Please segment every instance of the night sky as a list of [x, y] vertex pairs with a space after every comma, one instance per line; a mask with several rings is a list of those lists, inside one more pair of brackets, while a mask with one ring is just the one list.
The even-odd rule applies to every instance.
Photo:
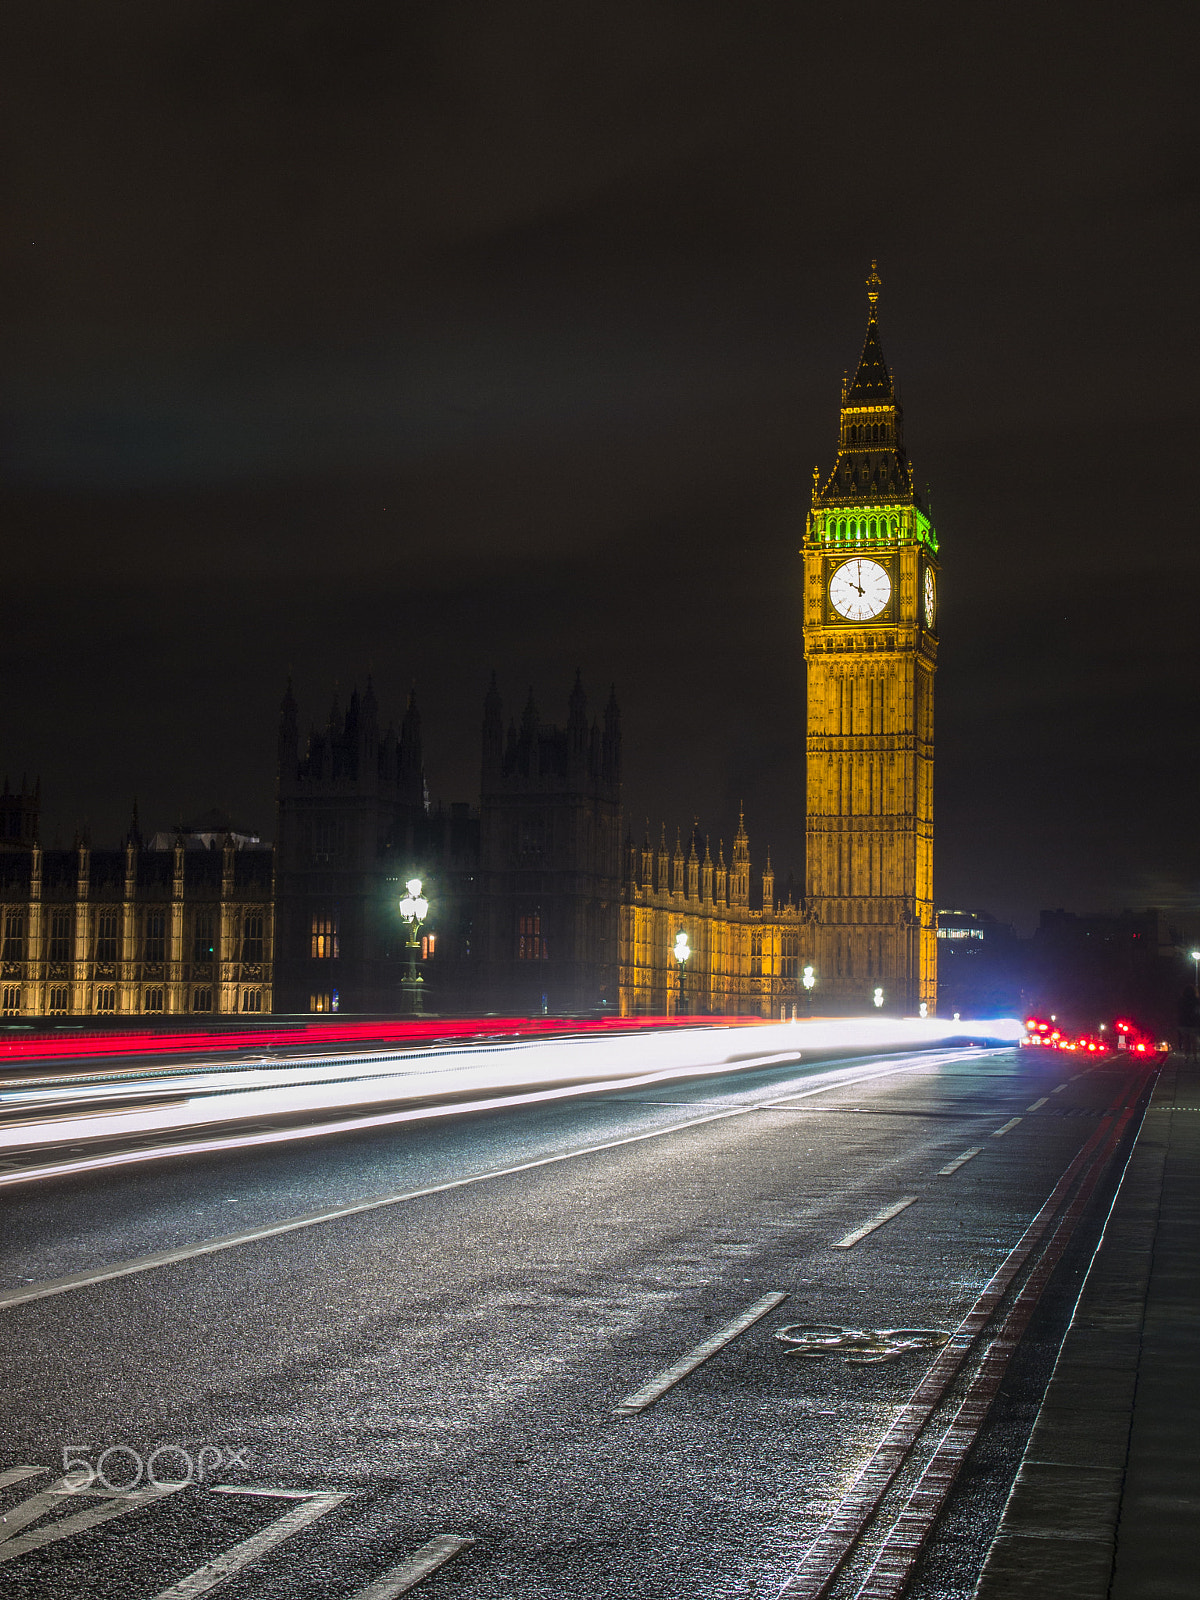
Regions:
[[870, 258], [880, 261], [882, 343], [900, 385], [917, 483], [929, 485], [942, 551], [935, 858], [938, 905], [984, 907], [1028, 930], [1041, 907], [1169, 906], [1186, 920], [1200, 903], [1200, 558], [1197, 553], [1195, 8], [1191, 4], [827, 5], [637, 0], [407, 4], [10, 0], [1, 19], [0, 772], [43, 779], [43, 843], [67, 842], [85, 818], [96, 843], [116, 842], [136, 794], [147, 829], [216, 804], [271, 836], [277, 706], [290, 669], [305, 722], [372, 673], [386, 721], [416, 682], [433, 798], [477, 800], [480, 709], [491, 668], [517, 716], [531, 684], [543, 719], [561, 721], [577, 664], [597, 710], [613, 681], [624, 713], [626, 810], [635, 832], [692, 820], [728, 843], [742, 797], [755, 860], [802, 868], [804, 683], [798, 552], [815, 463], [832, 463], [841, 376], [859, 357]]

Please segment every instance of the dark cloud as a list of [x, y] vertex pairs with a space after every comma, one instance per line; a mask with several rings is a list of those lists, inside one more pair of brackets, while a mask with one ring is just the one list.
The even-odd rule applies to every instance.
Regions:
[[0, 470], [0, 767], [42, 771], [50, 827], [116, 829], [136, 789], [153, 821], [216, 800], [270, 827], [274, 706], [290, 666], [308, 709], [369, 669], [393, 706], [415, 676], [426, 715], [433, 788], [448, 799], [474, 791], [479, 698], [493, 663], [512, 699], [534, 682], [546, 716], [559, 715], [576, 662], [597, 694], [615, 679], [627, 714], [629, 808], [725, 831], [744, 796], [754, 843], [799, 866], [803, 835], [803, 673], [796, 559], [813, 463], [831, 454], [839, 377], [859, 352], [865, 267], [877, 254], [884, 277], [884, 347], [899, 376], [918, 481], [931, 483], [944, 560], [938, 743], [938, 895], [1028, 920], [1040, 905], [1200, 901], [1196, 734], [1193, 272], [1198, 174], [1190, 115], [1193, 14], [1179, 5], [853, 8], [704, 4], [117, 4], [97, 9], [22, 0], [0, 20]]

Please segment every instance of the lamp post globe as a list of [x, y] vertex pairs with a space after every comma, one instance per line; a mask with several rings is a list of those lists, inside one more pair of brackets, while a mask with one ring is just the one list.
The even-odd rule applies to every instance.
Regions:
[[882, 987], [875, 987], [873, 995], [873, 1003], [876, 1008], [882, 1008], [884, 1001], [884, 991]]
[[812, 995], [816, 980], [814, 965], [807, 964], [803, 967], [801, 981], [806, 993], [806, 1007], [808, 1015], [811, 1016], [812, 1008]]
[[673, 954], [678, 970], [678, 988], [677, 1015], [685, 1015], [684, 978], [685, 965], [692, 953], [689, 944], [688, 935], [685, 930], [679, 930], [675, 936]]
[[407, 926], [408, 972], [401, 984], [405, 1011], [417, 1014], [422, 1012], [423, 979], [417, 969], [416, 955], [420, 940], [420, 930], [428, 915], [429, 902], [423, 891], [423, 884], [421, 878], [413, 877], [406, 882], [405, 893], [399, 904], [400, 916]]

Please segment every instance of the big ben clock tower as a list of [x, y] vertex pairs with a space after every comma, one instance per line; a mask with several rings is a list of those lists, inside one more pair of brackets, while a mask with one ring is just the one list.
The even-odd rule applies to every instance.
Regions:
[[858, 369], [843, 391], [837, 459], [824, 484], [818, 467], [804, 542], [804, 635], [807, 672], [807, 901], [818, 990], [833, 1009], [862, 1010], [882, 988], [885, 1008], [914, 1014], [923, 1002], [932, 1014], [936, 1003], [936, 944], [932, 892], [933, 694], [937, 647], [938, 541], [915, 486], [903, 440], [902, 413], [880, 342], [877, 310], [881, 283], [874, 262], [867, 283], [869, 317]]

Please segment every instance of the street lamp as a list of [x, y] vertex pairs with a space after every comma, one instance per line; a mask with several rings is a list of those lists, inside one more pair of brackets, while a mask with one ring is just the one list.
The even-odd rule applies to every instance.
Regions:
[[422, 881], [415, 877], [406, 882], [406, 893], [399, 903], [400, 916], [409, 928], [407, 943], [409, 958], [407, 977], [402, 982], [406, 1010], [419, 1014], [422, 1009], [422, 991], [423, 979], [417, 970], [416, 959], [420, 929], [427, 917], [430, 903], [422, 893]]
[[809, 964], [803, 967], [801, 982], [806, 992], [807, 1013], [811, 1018], [812, 1006], [812, 993], [815, 983], [815, 971], [813, 965]]
[[688, 934], [684, 929], [676, 932], [673, 954], [678, 966], [679, 982], [677, 1010], [677, 1015], [683, 1015], [685, 1010], [684, 995], [684, 975], [685, 965], [692, 953], [689, 947]]
[[1200, 989], [1200, 949], [1193, 948], [1190, 952], [1190, 959], [1193, 960], [1195, 973], [1194, 981], [1198, 989]]
[[873, 995], [873, 1003], [876, 1008], [881, 1008], [884, 1003], [884, 991], [882, 987], [875, 987]]

